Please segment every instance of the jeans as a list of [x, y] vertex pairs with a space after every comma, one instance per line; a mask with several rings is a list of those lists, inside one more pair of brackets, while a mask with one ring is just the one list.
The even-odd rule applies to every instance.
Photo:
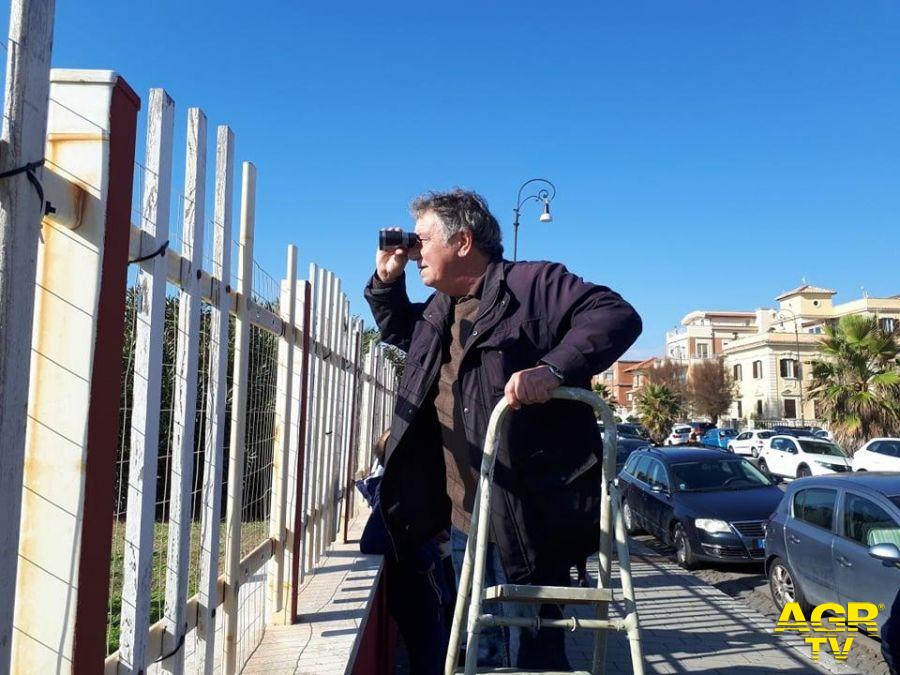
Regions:
[[[511, 664], [509, 645], [509, 628], [498, 626], [490, 626], [482, 629], [478, 646], [478, 665], [488, 667], [507, 667]], [[487, 553], [484, 582], [485, 587], [503, 584], [507, 581], [495, 543], [489, 543]], [[453, 565], [458, 586], [464, 560], [468, 535], [455, 527], [451, 527], [451, 549]], [[484, 612], [501, 616], [505, 614], [502, 603], [491, 602], [484, 604]], [[466, 615], [463, 620], [463, 640], [465, 640]]]
[[[518, 668], [548, 668], [560, 670], [571, 670], [565, 654], [565, 632], [560, 629], [543, 629], [539, 631], [524, 628], [491, 626], [483, 628], [479, 640], [478, 666], [503, 667], [513, 665]], [[531, 618], [537, 615], [539, 606], [541, 618], [562, 618], [562, 606], [549, 604], [537, 605], [529, 603], [500, 603], [488, 602], [483, 605], [484, 612], [500, 616], [513, 616]], [[508, 583], [496, 545], [489, 542], [487, 552], [484, 583], [485, 587]], [[453, 527], [451, 531], [452, 558], [458, 585], [464, 560], [467, 537], [465, 533]], [[553, 575], [543, 575], [539, 578], [515, 582], [563, 586], [569, 586], [569, 570], [567, 566]]]

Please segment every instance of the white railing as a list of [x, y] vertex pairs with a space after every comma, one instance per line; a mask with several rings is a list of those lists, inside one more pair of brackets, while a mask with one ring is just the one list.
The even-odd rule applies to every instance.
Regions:
[[[398, 375], [383, 346], [375, 344], [363, 355], [363, 321], [350, 315], [348, 299], [336, 275], [313, 263], [307, 280], [297, 279], [297, 248], [288, 246], [285, 278], [279, 284], [254, 263], [256, 168], [242, 163], [237, 243], [232, 236], [234, 137], [228, 126], [217, 127], [213, 170], [207, 172], [207, 122], [202, 109], [188, 108], [183, 159], [174, 135], [176, 104], [162, 89], [150, 90], [144, 159], [135, 163], [138, 98], [119, 75], [110, 71], [48, 71], [49, 43], [40, 37], [52, 26], [52, 6], [14, 0], [8, 75], [22, 78], [7, 88], [7, 124], [0, 156], [4, 169], [34, 149], [46, 147], [44, 167], [33, 172], [52, 207], [44, 218], [27, 174], [0, 181], [0, 220], [3, 261], [32, 252], [33, 262], [1, 268], [0, 300], [7, 320], [0, 330], [3, 363], [17, 353], [18, 387], [0, 386], [0, 407], [28, 402], [28, 414], [2, 422], [4, 496], [11, 504], [0, 527], [10, 556], [0, 574], [0, 638], [0, 672], [239, 672], [261, 639], [266, 624], [294, 622], [300, 586], [328, 545], [341, 536], [355, 507], [351, 485], [356, 470], [369, 467], [373, 442], [390, 423]], [[30, 275], [27, 294], [8, 292], [9, 274]], [[185, 165], [183, 188], [172, 187], [172, 156]], [[21, 66], [18, 44], [48, 51]], [[44, 123], [19, 123], [24, 108], [32, 118], [48, 110]], [[50, 82], [48, 105], [40, 106], [40, 79]], [[133, 214], [132, 195], [136, 193], [141, 205]]]

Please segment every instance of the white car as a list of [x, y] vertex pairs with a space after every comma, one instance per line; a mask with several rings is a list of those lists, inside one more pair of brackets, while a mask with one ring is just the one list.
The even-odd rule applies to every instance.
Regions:
[[775, 435], [773, 431], [762, 429], [755, 429], [742, 432], [728, 443], [728, 451], [736, 454], [745, 455], [749, 455], [755, 458], [758, 457], [759, 453], [766, 444], [766, 440]]
[[690, 440], [690, 436], [692, 432], [692, 427], [689, 425], [674, 425], [670, 434], [665, 440], [664, 445], [669, 446], [687, 444]]
[[900, 438], [877, 438], [869, 441], [860, 448], [853, 456], [852, 467], [854, 471], [889, 471], [900, 472]]
[[759, 452], [759, 468], [764, 472], [781, 476], [801, 478], [807, 476], [846, 472], [851, 471], [850, 458], [841, 448], [832, 442], [814, 438], [805, 437], [799, 438], [786, 435], [776, 435], [766, 440], [766, 446]]

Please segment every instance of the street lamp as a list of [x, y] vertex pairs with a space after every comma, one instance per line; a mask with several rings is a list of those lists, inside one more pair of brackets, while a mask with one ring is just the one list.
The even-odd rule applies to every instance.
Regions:
[[[539, 222], [552, 222], [552, 216], [550, 212], [550, 203], [555, 196], [556, 192], [555, 186], [549, 180], [541, 178], [533, 178], [522, 184], [519, 189], [517, 199], [517, 204], [514, 210], [515, 217], [514, 224], [514, 249], [513, 260], [517, 261], [517, 240], [518, 234], [520, 209], [528, 201], [533, 200], [543, 203], [544, 209], [539, 218]], [[540, 183], [549, 186], [549, 191], [546, 187], [542, 187], [534, 194], [522, 197], [523, 190], [531, 183]]]
[[789, 313], [794, 323], [795, 341], [797, 356], [797, 373], [799, 389], [800, 408], [801, 420], [801, 426], [805, 426], [805, 420], [803, 402], [803, 387], [802, 378], [803, 374], [801, 366], [800, 344], [799, 341], [798, 318], [792, 310], [781, 308], [776, 314], [776, 318], [781, 319], [782, 327], [784, 319], [779, 316], [782, 313]]

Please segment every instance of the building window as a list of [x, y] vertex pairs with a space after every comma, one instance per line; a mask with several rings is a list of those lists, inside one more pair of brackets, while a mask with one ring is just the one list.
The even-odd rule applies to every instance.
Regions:
[[782, 378], [797, 379], [800, 371], [799, 362], [795, 359], [784, 358], [780, 360], [780, 375]]
[[785, 419], [795, 419], [797, 416], [797, 401], [794, 399], [784, 399], [784, 415]]
[[742, 368], [741, 364], [735, 364], [733, 367], [733, 376], [735, 381], [739, 381], [742, 380]]
[[753, 379], [762, 379], [763, 375], [762, 374], [762, 360], [757, 360], [752, 363]]
[[633, 401], [633, 393], [628, 393], [627, 395], [627, 399], [629, 402]]
[[763, 415], [763, 401], [761, 400], [757, 400], [756, 403], [756, 413], [759, 418]]
[[709, 347], [707, 343], [702, 343], [697, 345], [697, 356], [700, 358], [709, 358]]
[[742, 403], [741, 401], [737, 401], [737, 416], [739, 419], [743, 417]]
[[880, 318], [879, 321], [879, 326], [881, 330], [887, 333], [892, 333], [895, 328], [895, 320], [892, 318]]

